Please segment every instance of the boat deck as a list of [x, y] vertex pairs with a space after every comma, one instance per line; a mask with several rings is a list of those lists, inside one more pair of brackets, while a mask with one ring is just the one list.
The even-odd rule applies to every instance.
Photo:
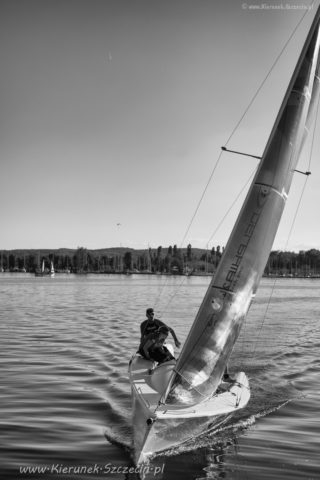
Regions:
[[130, 381], [135, 394], [144, 404], [147, 409], [157, 418], [178, 418], [203, 417], [221, 415], [243, 408], [250, 398], [250, 392], [248, 380], [244, 372], [239, 372], [231, 382], [222, 382], [220, 392], [205, 400], [195, 405], [191, 405], [180, 403], [172, 405], [163, 404], [159, 403], [165, 390], [174, 367], [174, 362], [169, 362], [158, 367], [150, 374], [149, 371], [153, 367], [153, 363], [137, 355], [133, 358], [129, 367]]

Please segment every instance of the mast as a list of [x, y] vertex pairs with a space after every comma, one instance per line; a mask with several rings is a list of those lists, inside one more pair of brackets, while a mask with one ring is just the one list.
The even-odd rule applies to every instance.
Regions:
[[319, 90], [319, 81], [314, 77], [319, 69], [319, 28], [320, 6], [312, 24], [263, 154], [259, 167], [246, 198], [215, 274], [208, 289], [178, 360], [175, 371], [170, 379], [164, 399], [169, 404], [181, 403], [190, 404], [196, 403], [213, 395], [219, 384], [227, 362], [237, 339], [264, 270], [277, 230], [286, 201], [294, 173], [314, 108]]

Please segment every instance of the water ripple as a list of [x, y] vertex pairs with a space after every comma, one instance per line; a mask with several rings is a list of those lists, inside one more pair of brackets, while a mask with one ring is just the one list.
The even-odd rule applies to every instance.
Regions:
[[[128, 362], [139, 341], [139, 324], [145, 318], [145, 306], [155, 306], [157, 314], [172, 326], [181, 340], [185, 339], [208, 283], [208, 278], [190, 278], [180, 287], [181, 279], [177, 277], [143, 276], [58, 276], [54, 279], [43, 279], [25, 275], [0, 275], [1, 307], [0, 315], [0, 376], [1, 414], [0, 477], [18, 479], [18, 465], [54, 463], [65, 465], [101, 464], [130, 465], [131, 425], [131, 401], [127, 370]], [[230, 367], [243, 366], [251, 379], [252, 398], [247, 408], [225, 428], [192, 442], [188, 451], [182, 447], [173, 453], [154, 459], [155, 464], [165, 462], [167, 480], [183, 477], [187, 480], [198, 478], [273, 478], [290, 480], [300, 474], [313, 479], [319, 447], [318, 433], [320, 428], [318, 418], [320, 363], [318, 356], [320, 337], [318, 322], [319, 282], [283, 281], [276, 285], [266, 321], [260, 334], [261, 313], [267, 304], [272, 283], [266, 280], [251, 310], [234, 352]], [[308, 462], [302, 466], [291, 467], [299, 456]], [[275, 454], [288, 469], [286, 474], [279, 462], [271, 463]], [[47, 479], [64, 477], [52, 475]], [[67, 479], [80, 477], [68, 475]]]

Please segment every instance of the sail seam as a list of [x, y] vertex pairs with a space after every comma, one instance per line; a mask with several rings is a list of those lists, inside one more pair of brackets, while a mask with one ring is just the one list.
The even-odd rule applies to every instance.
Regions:
[[281, 192], [271, 185], [270, 184], [260, 183], [258, 182], [254, 185], [268, 187], [273, 191], [279, 195], [279, 196], [285, 200], [288, 198], [288, 194], [285, 191], [283, 187], [283, 190]]
[[309, 89], [307, 87], [306, 89], [302, 91], [297, 89], [292, 89], [291, 93], [294, 93], [302, 96], [303, 97], [307, 98], [307, 99], [311, 97], [311, 93]]

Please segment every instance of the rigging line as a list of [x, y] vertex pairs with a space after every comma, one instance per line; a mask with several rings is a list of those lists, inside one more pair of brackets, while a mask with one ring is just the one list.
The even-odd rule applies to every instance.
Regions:
[[193, 215], [182, 240], [180, 245], [180, 249], [183, 244], [187, 236], [195, 218], [197, 214], [204, 197], [211, 181], [220, 161], [223, 151], [224, 150], [221, 150], [217, 160], [212, 170], [206, 185], [199, 200]]
[[[287, 238], [285, 245], [285, 250], [287, 249], [296, 220], [297, 216], [302, 200], [309, 177], [307, 173], [305, 180], [301, 193], [296, 209], [294, 217]], [[258, 340], [260, 336], [262, 329], [264, 323], [270, 306], [271, 301], [274, 291], [277, 280], [275, 277], [272, 287], [271, 291], [262, 322], [256, 338], [254, 350], [252, 356], [254, 358], [256, 350]], [[316, 127], [318, 119], [320, 100], [320, 94], [318, 98], [315, 119], [313, 129], [310, 152], [309, 156], [308, 165], [308, 170], [312, 169], [311, 168], [311, 163], [313, 155], [314, 144]]]
[[247, 181], [242, 188], [238, 194], [235, 198], [231, 205], [225, 214], [208, 240], [207, 244], [209, 244], [223, 223], [235, 204], [238, 200], [245, 189], [251, 180], [255, 173], [259, 165], [257, 166], [256, 166], [250, 175]]
[[230, 135], [225, 144], [226, 147], [238, 128], [244, 118], [251, 107], [256, 98], [270, 75], [272, 71], [290, 42], [296, 31], [302, 22], [305, 16], [308, 12], [308, 9], [306, 9], [305, 12], [296, 26], [286, 42], [267, 73], [267, 74], [258, 88], [252, 98], [239, 120], [233, 129]]
[[[181, 249], [184, 242], [189, 232], [192, 225], [201, 205], [211, 181], [218, 166], [222, 155], [223, 154], [223, 150], [221, 150], [213, 168], [204, 189], [198, 202], [195, 210], [189, 223], [179, 247]], [[166, 287], [168, 282], [168, 279], [166, 279], [165, 283], [160, 291], [156, 300], [155, 305], [157, 305], [162, 295], [163, 291]], [[165, 309], [168, 305], [172, 300], [176, 293], [175, 292], [170, 301], [166, 304]], [[178, 288], [179, 289], [182, 285], [184, 281], [184, 280]]]
[[[256, 337], [254, 349], [252, 354], [252, 358], [254, 358], [256, 352], [257, 344], [261, 334], [261, 332], [267, 316], [273, 295], [275, 287], [277, 282], [277, 278], [275, 276], [273, 283], [270, 294], [264, 314], [261, 324]], [[287, 238], [285, 245], [284, 250], [286, 250], [293, 230], [297, 216], [301, 203], [309, 176], [306, 176], [306, 177], [296, 209], [294, 217]]]
[[[171, 296], [164, 306], [163, 308], [159, 313], [159, 319], [163, 316], [173, 299], [177, 294], [177, 293], [182, 286], [186, 279], [186, 275], [176, 288]], [[168, 279], [169, 275], [167, 275], [164, 283], [162, 287], [159, 292], [154, 304], [154, 308], [156, 308], [157, 307], [163, 292], [166, 287], [167, 287], [168, 283]]]
[[311, 168], [311, 163], [313, 155], [314, 144], [316, 127], [317, 126], [319, 110], [320, 100], [320, 94], [318, 97], [316, 112], [314, 125], [312, 138], [310, 152], [308, 165], [308, 169], [310, 172]]
[[[207, 243], [207, 245], [208, 245], [223, 223], [237, 201], [251, 180], [256, 171], [258, 167], [259, 166], [256, 166], [250, 175], [250, 176], [247, 181], [242, 188], [225, 214], [221, 220], [213, 233], [209, 239]], [[172, 301], [177, 294], [177, 293], [184, 283], [186, 279], [187, 278], [184, 278], [179, 285], [178, 285], [170, 299], [166, 304], [164, 309], [159, 316], [161, 318]], [[161, 296], [163, 291], [167, 284], [167, 282], [165, 282], [158, 296], [156, 303], [157, 305], [157, 302]], [[212, 172], [211, 179], [212, 177], [214, 172]], [[209, 181], [206, 187], [207, 188], [208, 187]], [[215, 169], [217, 165], [218, 164], [216, 164]]]
[[[292, 223], [288, 236], [285, 246], [286, 250], [288, 245], [295, 223], [296, 219], [304, 193], [306, 187], [310, 172], [306, 172], [306, 176], [305, 180], [299, 200], [295, 214]], [[318, 96], [317, 105], [315, 119], [313, 129], [311, 144], [309, 157], [308, 164], [308, 170], [311, 170], [311, 164], [313, 155], [314, 145], [316, 127], [318, 119], [319, 109], [320, 99], [320, 95]]]
[[262, 321], [258, 330], [256, 337], [253, 351], [251, 356], [253, 360], [254, 356], [255, 357], [258, 341], [260, 337], [269, 309], [273, 295], [277, 280], [275, 277], [272, 285], [271, 292], [269, 296], [267, 304]]
[[[261, 324], [256, 337], [254, 349], [252, 354], [252, 358], [254, 358], [256, 351], [258, 341], [269, 310], [275, 287], [277, 282], [277, 278], [275, 276], [273, 283], [270, 294], [264, 314]], [[295, 213], [287, 238], [285, 245], [284, 250], [286, 250], [293, 230], [297, 216], [301, 203], [309, 176], [306, 176], [306, 177], [301, 193], [297, 207]]]
[[[225, 143], [225, 147], [226, 147], [241, 123], [263, 86], [275, 66], [300, 25], [308, 11], [307, 9], [304, 14], [296, 26], [288, 39], [274, 62], [268, 72], [266, 76], [258, 88], [244, 112], [240, 119], [235, 126]], [[191, 219], [181, 242], [180, 243], [180, 248], [181, 248], [188, 234], [196, 216], [214, 174], [222, 156], [223, 151], [222, 149], [211, 173], [208, 181], [205, 187], [199, 200], [193, 215]], [[156, 303], [158, 302], [167, 283], [167, 279], [164, 285], [159, 293]]]
[[291, 226], [287, 239], [285, 246], [285, 250], [286, 250], [292, 233], [295, 223], [300, 206], [304, 193], [307, 183], [309, 177], [307, 176], [306, 176], [302, 190], [297, 207]]
[[[258, 167], [259, 166], [256, 166], [250, 175], [250, 176], [247, 181], [242, 188], [229, 208], [221, 220], [213, 233], [209, 239], [207, 243], [208, 244], [212, 239], [219, 229], [223, 223], [233, 207], [251, 180], [256, 171]], [[166, 304], [164, 309], [159, 316], [161, 319], [161, 317], [166, 311], [166, 310], [174, 298], [177, 294], [177, 293], [184, 283], [186, 279], [186, 277], [183, 278], [183, 279], [177, 287], [167, 303]], [[158, 301], [161, 296], [162, 292], [166, 286], [167, 282], [165, 282], [165, 283], [157, 298], [156, 304], [156, 306]], [[213, 177], [212, 176], [214, 172], [212, 172], [211, 178]], [[215, 169], [217, 165], [218, 164], [216, 164]]]
[[[292, 232], [296, 221], [297, 216], [302, 200], [305, 190], [309, 176], [307, 175], [305, 179], [304, 183], [298, 203], [296, 209], [294, 217], [287, 238], [284, 249], [285, 250], [287, 249]], [[254, 350], [252, 356], [254, 358], [256, 350], [258, 340], [260, 336], [266, 317], [268, 313], [271, 301], [277, 281], [277, 278], [275, 278], [272, 287], [271, 291], [265, 311], [264, 316], [262, 321], [256, 338]], [[309, 160], [309, 167], [311, 163], [313, 147], [314, 133], [313, 135], [312, 146], [310, 155]], [[318, 102], [318, 106], [319, 108], [319, 100]], [[315, 133], [315, 126], [314, 131]], [[318, 108], [317, 112], [318, 114]]]
[[167, 309], [177, 294], [179, 290], [182, 286], [184, 283], [186, 279], [186, 277], [184, 277], [182, 281], [180, 283], [176, 288], [175, 290], [165, 305], [160, 315], [159, 314], [160, 319], [161, 317], [165, 312], [166, 314]]
[[[224, 150], [223, 149], [220, 153], [215, 165], [212, 171], [208, 181], [204, 189], [195, 211], [190, 222], [179, 248], [182, 248], [182, 246], [195, 218], [200, 206], [203, 199], [217, 167], [220, 160], [222, 154]], [[208, 241], [207, 244], [210, 242], [221, 226], [230, 212], [234, 205], [237, 201], [247, 186], [254, 174], [258, 167], [257, 165], [250, 175], [247, 181], [240, 191], [231, 205], [223, 217]], [[177, 292], [181, 287], [185, 281], [185, 277], [176, 289], [176, 290], [169, 301], [166, 305], [165, 308], [170, 304]], [[167, 284], [167, 280], [161, 290], [159, 294], [156, 303], [161, 296], [163, 291]]]
[[[215, 230], [208, 241], [207, 244], [211, 241], [213, 237], [217, 232], [223, 223], [233, 207], [243, 192], [254, 175], [259, 166], [258, 164], [251, 173], [248, 179], [225, 214]], [[162, 316], [166, 311], [168, 307], [171, 303], [186, 280], [185, 276], [173, 293], [170, 298], [165, 305], [164, 308], [159, 316], [160, 319]], [[163, 291], [167, 284], [167, 278], [166, 281], [159, 294], [157, 298], [157, 303], [161, 296]], [[212, 176], [214, 172], [212, 172], [211, 178], [213, 177]], [[217, 164], [217, 162], [215, 167], [216, 169]], [[222, 155], [220, 154], [219, 158]]]
[[[275, 66], [300, 25], [308, 11], [307, 8], [305, 12], [287, 40], [282, 49], [269, 70], [266, 76], [262, 82], [253, 96], [250, 102], [225, 143], [225, 146], [227, 146], [232, 137], [250, 108]], [[190, 221], [182, 240], [180, 244], [180, 248], [181, 248], [188, 234], [196, 216], [210, 183], [222, 156], [223, 151], [222, 149], [211, 173], [208, 181], [203, 191], [194, 213]], [[166, 281], [160, 292], [156, 301], [156, 305], [157, 304], [168, 281]]]

